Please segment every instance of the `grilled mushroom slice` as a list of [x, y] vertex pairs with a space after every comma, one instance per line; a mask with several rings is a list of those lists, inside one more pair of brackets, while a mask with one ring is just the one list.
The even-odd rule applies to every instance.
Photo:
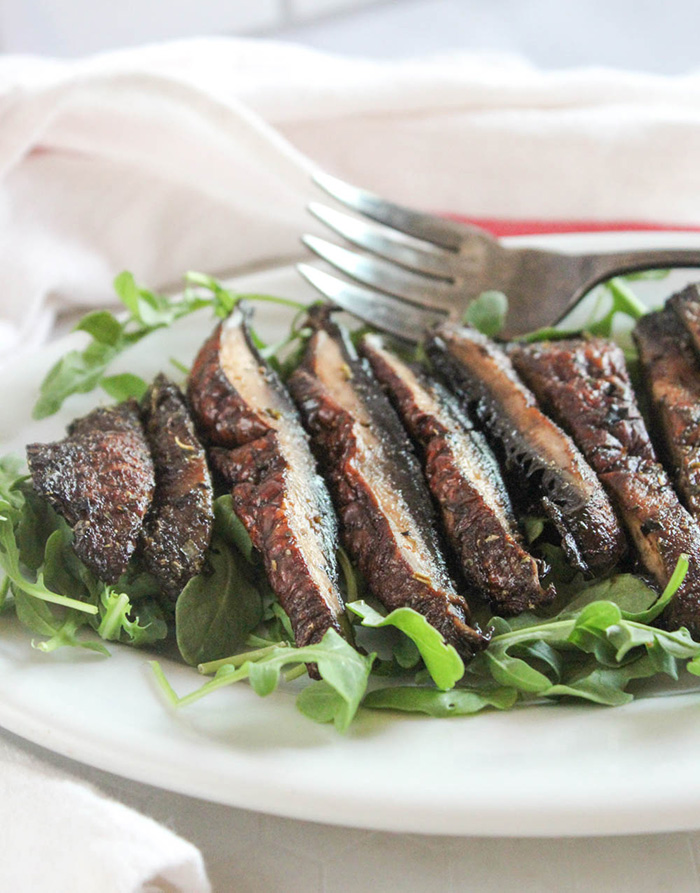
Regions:
[[602, 339], [576, 339], [514, 347], [511, 354], [515, 366], [543, 404], [571, 434], [611, 495], [639, 553], [642, 562], [661, 588], [667, 584], [681, 555], [686, 553], [692, 562], [685, 581], [661, 619], [672, 628], [686, 624], [691, 630], [700, 631], [700, 527], [681, 505], [663, 468], [657, 460], [628, 376], [623, 354], [618, 346]]
[[465, 402], [473, 407], [491, 442], [504, 451], [506, 465], [523, 487], [533, 488], [539, 497], [544, 511], [557, 528], [569, 561], [584, 573], [595, 575], [603, 574], [615, 566], [625, 551], [625, 539], [612, 507], [600, 483], [569, 436], [540, 411], [531, 392], [521, 382], [504, 350], [489, 339], [474, 330], [445, 323], [428, 339], [427, 350], [433, 362]]
[[80, 559], [102, 582], [113, 583], [123, 574], [136, 547], [145, 516], [151, 504], [155, 485], [153, 464], [141, 424], [137, 404], [132, 400], [111, 408], [100, 408], [72, 423], [64, 440], [47, 444], [34, 443], [27, 446], [27, 457], [35, 488], [72, 527], [74, 534], [73, 548]]
[[302, 362], [290, 380], [290, 390], [299, 407], [332, 494], [339, 517], [345, 546], [359, 567], [374, 595], [389, 609], [408, 606], [423, 614], [466, 659], [487, 643], [484, 636], [469, 625], [469, 605], [455, 590], [440, 552], [431, 502], [414, 453], [396, 414], [365, 363], [360, 360], [343, 332], [321, 313], [312, 320], [316, 327]]
[[696, 358], [687, 332], [671, 309], [645, 315], [638, 321], [634, 333], [647, 388], [659, 426], [666, 454], [675, 474], [676, 484], [686, 506], [696, 519], [700, 519], [700, 363]]
[[516, 614], [550, 602], [555, 593], [551, 586], [544, 590], [540, 584], [538, 563], [525, 550], [496, 460], [481, 434], [475, 430], [455, 399], [441, 384], [403, 361], [387, 349], [379, 336], [367, 335], [360, 342], [360, 351], [369, 361], [376, 377], [382, 383], [410, 436], [418, 446], [427, 483], [440, 509], [445, 530], [458, 557], [466, 581], [488, 600], [493, 610], [500, 614]]
[[140, 547], [145, 567], [157, 580], [164, 595], [174, 601], [189, 580], [201, 571], [210, 542], [214, 518], [212, 486], [204, 449], [199, 440], [183, 396], [177, 386], [163, 375], [158, 375], [142, 400], [142, 416], [155, 467], [156, 485], [153, 503], [144, 525]]
[[570, 433], [593, 469], [600, 475], [616, 468], [623, 468], [632, 458], [655, 462], [656, 456], [634, 395], [621, 348], [607, 340], [578, 338], [528, 344], [515, 344], [510, 347], [509, 354], [515, 368], [545, 410], [553, 415], [558, 423]]
[[700, 639], [700, 529], [697, 523], [680, 503], [666, 473], [658, 463], [640, 463], [636, 474], [628, 470], [612, 470], [606, 476], [607, 485], [615, 491], [617, 504], [638, 549], [642, 562], [661, 588], [666, 585], [680, 557], [686, 555], [689, 559], [689, 568], [683, 583], [661, 616], [660, 623], [670, 629], [686, 626], [695, 639]]
[[337, 535], [335, 518], [325, 485], [318, 473], [296, 409], [276, 374], [262, 359], [251, 341], [243, 309], [237, 307], [201, 348], [190, 376], [188, 394], [198, 425], [215, 447], [226, 448], [212, 451], [213, 461], [231, 485], [234, 509], [261, 554], [270, 585], [290, 619], [298, 646], [317, 643], [330, 627], [345, 635], [346, 627], [342, 601], [337, 582], [336, 551]]
[[674, 295], [668, 300], [667, 304], [677, 316], [689, 335], [691, 344], [697, 355], [700, 356], [700, 285], [694, 284], [688, 286], [680, 292]]

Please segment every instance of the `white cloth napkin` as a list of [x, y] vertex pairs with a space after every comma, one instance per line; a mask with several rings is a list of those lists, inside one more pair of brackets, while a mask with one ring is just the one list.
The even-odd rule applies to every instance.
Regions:
[[2, 841], [0, 845], [0, 889], [9, 893], [35, 893], [40, 890], [59, 893], [207, 893], [210, 889], [200, 853], [194, 846], [152, 820], [103, 796], [91, 786], [73, 779], [22, 752], [7, 741], [0, 741], [0, 818], [2, 822]]
[[[395, 64], [333, 58], [292, 46], [241, 40], [206, 40], [128, 51], [70, 63], [19, 57], [0, 58], [0, 350], [7, 361], [48, 337], [56, 311], [110, 303], [113, 275], [126, 267], [151, 288], [171, 288], [189, 268], [221, 275], [298, 256], [300, 233], [311, 226], [303, 206], [313, 194], [309, 176], [314, 164], [405, 203], [478, 217], [623, 220], [692, 224], [700, 222], [700, 76], [672, 79], [607, 71], [538, 72], [519, 60], [464, 55]], [[3, 828], [0, 890], [136, 891], [157, 876], [181, 891], [205, 891], [208, 883], [196, 851], [167, 830], [67, 778], [7, 751], [0, 752], [0, 822]], [[46, 848], [39, 863], [32, 860], [39, 839]]]

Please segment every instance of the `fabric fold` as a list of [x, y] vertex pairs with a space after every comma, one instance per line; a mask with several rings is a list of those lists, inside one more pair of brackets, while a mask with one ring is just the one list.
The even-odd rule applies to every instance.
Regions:
[[138, 893], [147, 890], [167, 890], [171, 893], [209, 893], [210, 889], [201, 855], [195, 847], [155, 821], [105, 797], [88, 784], [75, 780], [4, 741], [0, 745], [0, 799], [3, 822], [2, 858], [0, 862], [0, 888], [15, 893], [29, 893], [38, 890], [50, 890], [55, 893]]

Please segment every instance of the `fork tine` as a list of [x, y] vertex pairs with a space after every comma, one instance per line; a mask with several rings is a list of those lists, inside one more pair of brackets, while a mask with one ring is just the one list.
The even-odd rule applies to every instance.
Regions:
[[328, 194], [347, 207], [376, 221], [413, 237], [452, 251], [457, 251], [470, 233], [478, 233], [487, 238], [492, 238], [488, 233], [476, 227], [472, 227], [423, 213], [389, 202], [374, 194], [350, 185], [337, 178], [325, 173], [318, 172], [313, 175], [314, 182]]
[[307, 235], [302, 237], [303, 243], [322, 259], [345, 274], [365, 285], [399, 298], [429, 307], [447, 309], [454, 304], [453, 296], [454, 288], [444, 282], [402, 270], [391, 263], [377, 258], [368, 258], [316, 236]]
[[420, 308], [389, 296], [380, 295], [345, 281], [305, 263], [297, 264], [297, 270], [312, 286], [333, 303], [354, 316], [385, 332], [411, 342], [420, 340], [422, 333], [445, 321], [446, 317], [443, 313]]
[[415, 242], [408, 237], [392, 230], [384, 229], [316, 202], [309, 202], [308, 209], [313, 215], [337, 234], [361, 248], [411, 270], [451, 281], [454, 253], [428, 243]]

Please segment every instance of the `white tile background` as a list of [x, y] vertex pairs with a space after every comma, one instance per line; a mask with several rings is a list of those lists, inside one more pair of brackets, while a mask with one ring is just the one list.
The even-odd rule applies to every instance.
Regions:
[[66, 56], [75, 56], [116, 47], [209, 34], [252, 34], [271, 31], [313, 19], [367, 6], [378, 0], [123, 0], [117, 3], [110, 0], [0, 0], [0, 50], [7, 52], [27, 52]]
[[552, 68], [594, 64], [678, 74], [700, 66], [697, 39], [700, 22], [699, 0], [572, 0], [120, 0], [0, 0], [0, 51], [41, 53], [60, 56], [74, 56], [126, 45], [209, 34], [259, 34], [290, 40], [333, 52], [380, 57], [396, 57], [459, 49], [498, 51], [523, 54], [541, 67]]
[[[330, 51], [389, 57], [416, 55], [451, 49], [486, 50], [522, 54], [541, 67], [554, 68], [596, 64], [678, 74], [700, 66], [697, 35], [700, 24], [700, 3], [694, 0], [517, 0], [390, 0], [352, 13], [298, 25], [288, 25], [278, 29], [279, 36]], [[323, 0], [307, 0], [313, 4]]]

